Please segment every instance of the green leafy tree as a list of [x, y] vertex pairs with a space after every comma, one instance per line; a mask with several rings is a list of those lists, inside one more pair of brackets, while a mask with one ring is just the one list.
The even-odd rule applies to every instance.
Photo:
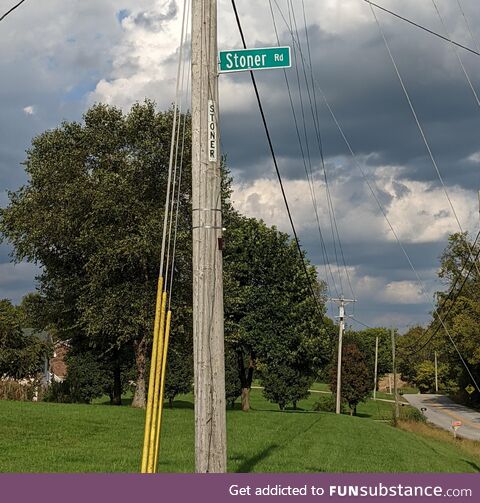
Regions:
[[225, 391], [227, 404], [233, 409], [235, 402], [242, 393], [242, 384], [239, 377], [238, 363], [237, 359], [240, 355], [227, 344], [225, 347]]
[[44, 358], [48, 351], [47, 344], [34, 335], [26, 335], [21, 327], [22, 318], [21, 313], [7, 298], [0, 301], [0, 377], [9, 377], [17, 379], [35, 377], [42, 369]]
[[[232, 212], [227, 217], [226, 247], [224, 255], [225, 287], [225, 331], [228, 344], [236, 354], [238, 376], [242, 390], [242, 410], [249, 410], [249, 393], [257, 364], [261, 364], [270, 377], [275, 374], [285, 376], [285, 382], [279, 385], [285, 391], [287, 384], [292, 386], [291, 372], [298, 376], [308, 375], [308, 380], [298, 379], [307, 390], [306, 381], [311, 382], [318, 367], [322, 365], [321, 358], [329, 358], [322, 349], [326, 339], [319, 313], [306, 281], [304, 269], [295, 244], [286, 234], [257, 220], [243, 217]], [[317, 281], [315, 268], [309, 267], [310, 280], [315, 289], [318, 302], [323, 311], [324, 285]], [[279, 360], [293, 372], [277, 371]], [[267, 376], [264, 384], [268, 389], [276, 380]], [[281, 394], [269, 389], [265, 392], [271, 397], [277, 397]], [[287, 402], [282, 398], [278, 403], [288, 403], [294, 401], [286, 396]]]
[[[115, 376], [120, 376], [121, 356], [133, 354], [136, 371], [134, 405], [143, 406], [145, 402], [145, 383], [148, 357], [147, 349], [150, 345], [158, 268], [173, 111], [156, 112], [154, 103], [147, 101], [142, 104], [135, 104], [127, 115], [115, 107], [99, 104], [86, 111], [83, 123], [67, 122], [34, 138], [25, 163], [29, 181], [25, 186], [9, 194], [10, 204], [0, 212], [0, 230], [14, 246], [16, 260], [26, 259], [43, 265], [39, 289], [48, 308], [49, 322], [57, 328], [59, 337], [70, 340], [71, 344], [90, 347], [108, 365], [116, 366]], [[178, 249], [176, 285], [181, 284], [182, 288], [175, 290], [175, 306], [190, 302], [189, 278], [191, 274], [190, 253], [190, 129], [187, 125], [184, 174], [182, 181], [179, 215], [180, 228]], [[115, 402], [120, 403], [121, 386], [118, 377], [115, 381]]]
[[[343, 346], [342, 363], [341, 397], [349, 406], [351, 415], [356, 415], [357, 405], [361, 402], [366, 400], [370, 393], [372, 385], [370, 373], [364, 356], [360, 351], [356, 344], [352, 342], [348, 342]], [[330, 372], [330, 385], [332, 390], [336, 390], [337, 382], [337, 365], [336, 361]]]
[[175, 316], [172, 322], [172, 326], [176, 328], [170, 340], [169, 345], [166, 374], [165, 391], [165, 397], [169, 402], [170, 407], [173, 407], [173, 400], [179, 394], [184, 394], [188, 393], [192, 390], [193, 378], [193, 349], [191, 323], [191, 308], [186, 312], [175, 311]]
[[[437, 292], [437, 309], [434, 313], [428, 328], [414, 327], [399, 339], [399, 367], [403, 378], [415, 384], [425, 391], [433, 391], [432, 372], [435, 351], [442, 366], [439, 372], [439, 385], [444, 392], [459, 393], [458, 397], [470, 403], [480, 403], [480, 395], [477, 391], [470, 397], [465, 390], [466, 385], [473, 384], [470, 373], [478, 383], [480, 379], [480, 333], [478, 329], [480, 322], [480, 279], [474, 260], [480, 249], [480, 243], [474, 244], [466, 233], [450, 235], [448, 244], [440, 258], [441, 262], [438, 274], [445, 287], [443, 291]], [[463, 364], [455, 348], [454, 343], [468, 367], [468, 372]]]
[[392, 371], [392, 359], [391, 336], [390, 328], [378, 327], [376, 328], [370, 328], [356, 332], [352, 331], [347, 332], [345, 338], [347, 342], [354, 342], [362, 354], [369, 371], [372, 387], [373, 390], [375, 364], [375, 351], [376, 337], [378, 337], [378, 350], [377, 383], [386, 374]]
[[[423, 393], [435, 393], [435, 365], [433, 360], [426, 360], [415, 364], [415, 370], [414, 385]], [[455, 386], [454, 382], [448, 381], [448, 365], [444, 363], [437, 364], [438, 382], [439, 390], [440, 392], [449, 391]]]
[[285, 410], [286, 406], [291, 403], [296, 410], [298, 400], [307, 398], [309, 394], [308, 390], [313, 381], [312, 373], [304, 373], [301, 368], [291, 365], [286, 365], [285, 362], [280, 361], [276, 362], [271, 362], [262, 374], [262, 383], [264, 387], [264, 396], [270, 401], [278, 404], [281, 411]]

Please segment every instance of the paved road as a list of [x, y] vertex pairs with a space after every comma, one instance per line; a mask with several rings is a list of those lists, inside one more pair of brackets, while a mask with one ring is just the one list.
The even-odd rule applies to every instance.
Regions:
[[456, 435], [475, 440], [480, 441], [480, 413], [469, 408], [455, 403], [448, 398], [442, 395], [430, 394], [404, 394], [403, 397], [413, 406], [419, 409], [424, 408], [428, 409], [424, 413], [428, 421], [442, 428], [452, 432], [451, 425], [452, 421], [461, 421], [462, 425], [457, 431]]

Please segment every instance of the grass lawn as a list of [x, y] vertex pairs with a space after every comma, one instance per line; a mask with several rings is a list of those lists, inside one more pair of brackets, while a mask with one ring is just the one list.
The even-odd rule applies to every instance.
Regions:
[[[276, 406], [265, 401], [260, 390], [252, 390], [252, 412], [244, 413], [239, 410], [229, 410], [227, 414], [228, 440], [228, 469], [232, 472], [348, 472], [363, 471], [394, 472], [480, 472], [480, 458], [473, 452], [468, 452], [453, 443], [412, 432], [394, 428], [387, 423], [373, 420], [391, 417], [391, 403], [369, 401], [359, 407], [359, 417], [310, 412], [317, 395], [300, 402], [298, 411], [279, 412]], [[0, 401], [0, 472], [138, 472], [143, 433], [144, 411], [125, 407], [114, 407], [100, 404], [84, 405], [14, 402]], [[183, 396], [176, 401], [173, 409], [166, 408], [160, 457], [160, 472], [193, 472], [193, 407], [191, 396]]]

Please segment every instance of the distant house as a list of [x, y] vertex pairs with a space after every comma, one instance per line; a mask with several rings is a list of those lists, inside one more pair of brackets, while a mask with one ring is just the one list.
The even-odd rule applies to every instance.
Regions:
[[49, 385], [53, 381], [58, 382], [62, 382], [65, 380], [67, 373], [67, 367], [65, 362], [65, 358], [68, 352], [69, 346], [68, 341], [58, 341], [54, 343], [50, 334], [45, 331], [37, 331], [31, 328], [23, 329], [24, 335], [38, 338], [49, 345], [52, 353], [44, 355], [44, 363], [42, 371], [42, 381], [45, 385]]
[[53, 355], [49, 361], [49, 371], [52, 379], [56, 382], [62, 382], [65, 380], [67, 373], [67, 366], [65, 360], [67, 354], [69, 349], [69, 344], [65, 341], [57, 341], [54, 345]]

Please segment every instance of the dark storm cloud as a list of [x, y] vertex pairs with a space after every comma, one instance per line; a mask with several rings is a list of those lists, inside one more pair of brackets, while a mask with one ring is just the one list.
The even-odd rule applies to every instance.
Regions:
[[[309, 27], [310, 46], [316, 48], [312, 53], [314, 73], [322, 87], [355, 152], [360, 155], [378, 154], [370, 159], [373, 166], [385, 164], [406, 166], [406, 175], [412, 179], [427, 181], [436, 180], [436, 175], [376, 26], [372, 22], [350, 32], [336, 35], [326, 34], [318, 24]], [[478, 167], [464, 160], [479, 149], [478, 134], [480, 126], [480, 112], [450, 45], [408, 26], [388, 21], [384, 26], [390, 45], [437, 161], [449, 184], [457, 183], [468, 188], [478, 179]], [[297, 159], [300, 154], [283, 74], [276, 72], [256, 72], [278, 155]], [[260, 159], [268, 157], [256, 110], [252, 109], [249, 114], [230, 116], [225, 114], [222, 121], [224, 139], [227, 150], [233, 154], [240, 152], [243, 141], [250, 146], [240, 156], [232, 155], [232, 164], [246, 178], [254, 178], [260, 174], [252, 168]], [[330, 157], [350, 155], [317, 91], [320, 126], [326, 156]], [[304, 137], [295, 66], [287, 71], [294, 100], [300, 132]], [[480, 91], [480, 58], [462, 54], [472, 82]], [[303, 82], [302, 89], [308, 134], [313, 146], [316, 142], [307, 91]], [[283, 99], [270, 102], [268, 89], [273, 87], [283, 89]], [[291, 38], [281, 21], [277, 20], [282, 29], [281, 43], [291, 43]], [[302, 170], [286, 170], [285, 176], [295, 178], [303, 177]], [[313, 162], [319, 162], [318, 148], [313, 147], [310, 152]], [[300, 77], [303, 81], [303, 69], [298, 55]], [[254, 44], [260, 46], [269, 45], [264, 39]], [[220, 77], [238, 79], [238, 74]]]
[[[64, 120], [79, 120], [88, 103], [84, 95], [100, 80], [122, 82], [120, 94], [129, 92], [129, 79], [140, 74], [143, 52], [132, 52], [132, 46], [146, 33], [165, 37], [163, 29], [173, 18], [178, 19], [177, 2], [132, 1], [76, 2], [72, 0], [55, 0], [47, 6], [34, 3], [1, 27], [0, 40], [5, 47], [14, 39], [14, 47], [0, 58], [0, 105], [0, 205], [6, 204], [5, 188], [15, 189], [26, 180], [21, 164], [32, 137]], [[327, 26], [323, 15], [309, 16], [308, 29], [314, 72], [366, 172], [375, 180], [377, 169], [385, 166], [395, 168], [390, 194], [382, 184], [377, 195], [385, 207], [395, 199], [411, 197], [409, 181], [438, 182], [368, 6], [364, 5], [368, 22], [345, 8], [346, 0], [338, 0], [338, 11], [347, 18], [327, 16], [328, 22], [339, 26]], [[447, 186], [458, 184], [470, 190], [478, 186], [480, 160], [470, 156], [479, 151], [480, 114], [450, 45], [383, 14], [378, 14]], [[379, 211], [317, 91], [319, 122], [327, 171], [335, 197], [345, 259], [359, 283], [366, 278], [373, 278], [374, 288], [358, 299], [356, 310], [360, 319], [369, 323], [397, 318], [404, 325], [427, 320], [430, 307], [427, 301], [416, 304], [395, 304], [376, 295], [374, 290], [392, 282], [413, 281], [415, 277], [397, 244], [381, 229], [373, 236], [369, 228], [379, 222], [364, 221], [365, 239], [347, 225], [368, 199], [373, 216]], [[274, 177], [273, 166], [248, 74], [220, 75], [221, 83], [231, 79], [248, 89], [250, 100], [240, 108], [233, 93], [220, 98], [222, 147], [237, 182], [251, 182], [259, 178]], [[284, 180], [305, 180], [305, 167], [301, 155], [282, 70], [255, 73]], [[0, 295], [17, 299], [33, 288], [34, 267], [4, 265], [9, 261], [7, 244], [0, 246]], [[406, 249], [427, 287], [435, 289], [435, 269], [445, 242], [433, 237], [431, 243], [405, 243]], [[384, 5], [441, 32], [442, 28], [424, 1], [383, 0]], [[251, 36], [247, 21], [244, 26], [248, 46], [266, 47], [276, 43], [267, 2], [260, 2], [255, 17], [262, 20], [261, 35]], [[320, 156], [305, 83], [302, 87], [310, 159], [318, 184], [322, 183]], [[439, 2], [449, 27], [459, 42], [471, 45], [460, 15], [448, 0]], [[322, 270], [323, 257], [314, 225], [299, 235], [312, 261]], [[287, 71], [302, 140], [304, 133], [295, 66]], [[480, 90], [480, 58], [462, 52], [462, 58], [476, 88]], [[472, 26], [480, 26], [480, 12], [476, 0], [463, 1]], [[292, 45], [291, 37], [278, 14], [277, 21], [282, 44]], [[328, 10], [327, 2], [305, 0], [309, 12]], [[327, 228], [324, 232], [330, 262], [334, 264], [334, 245]], [[151, 74], [143, 73], [142, 78], [151, 77], [152, 85], [162, 95], [155, 81], [159, 68], [152, 64]], [[128, 15], [133, 22], [132, 32], [122, 28], [121, 23]], [[168, 66], [175, 62], [175, 51], [162, 57]], [[228, 1], [220, 1], [218, 9], [231, 9]], [[251, 2], [239, 2], [245, 15]], [[237, 31], [231, 13], [229, 29]], [[24, 107], [33, 106], [33, 114], [25, 114]], [[303, 81], [303, 68], [299, 60], [299, 78]], [[299, 219], [297, 207], [293, 207], [294, 218]], [[305, 41], [305, 32], [300, 28], [300, 38]], [[256, 25], [249, 12], [251, 25]]]
[[[0, 32], [0, 46], [10, 49], [0, 56], [0, 73], [1, 77], [0, 96], [1, 111], [0, 118], [0, 207], [8, 204], [7, 190], [16, 190], [26, 182], [26, 176], [22, 165], [32, 138], [43, 131], [57, 126], [63, 120], [79, 120], [85, 108], [85, 92], [96, 84], [96, 75], [103, 74], [110, 68], [110, 50], [121, 34], [121, 30], [115, 20], [113, 2], [92, 3], [57, 0], [47, 3], [31, 3], [2, 24]], [[0, 298], [9, 298], [18, 303], [24, 294], [34, 289], [34, 279], [39, 269], [33, 264], [10, 264], [10, 245], [4, 242], [0, 247]]]

